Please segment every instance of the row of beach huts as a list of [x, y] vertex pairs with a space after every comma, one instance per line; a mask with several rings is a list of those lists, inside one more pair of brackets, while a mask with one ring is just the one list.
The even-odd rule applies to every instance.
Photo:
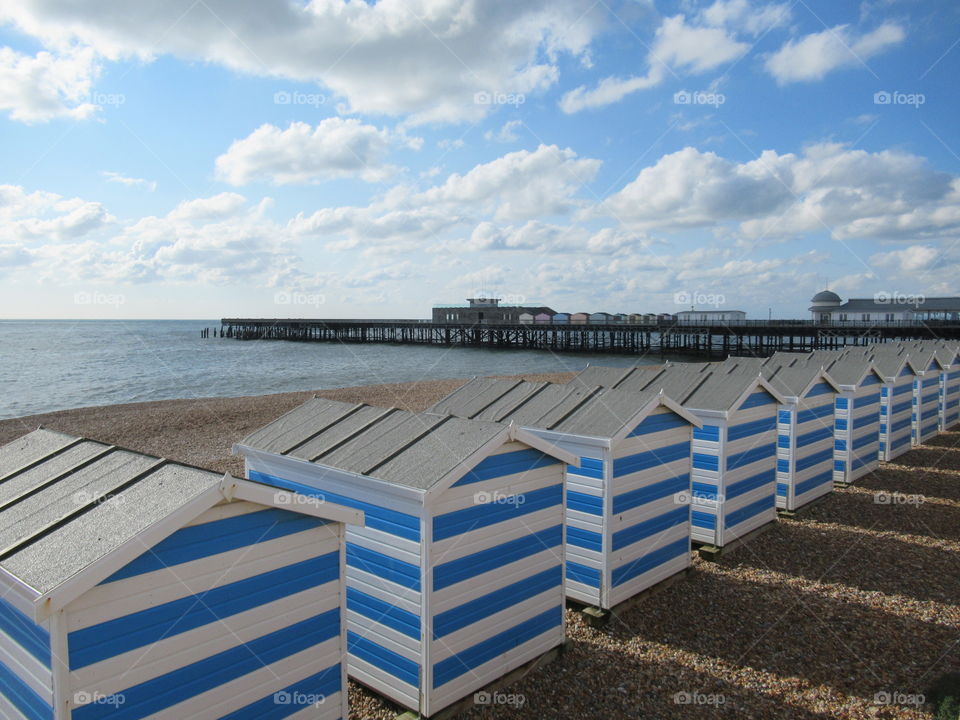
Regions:
[[0, 448], [0, 716], [13, 719], [260, 718], [347, 718], [347, 676], [424, 717], [434, 716], [565, 643], [564, 602], [571, 599], [602, 613], [689, 568], [693, 544], [725, 548], [828, 493], [959, 422], [960, 345], [925, 341], [710, 363], [585, 369], [566, 385], [476, 377], [424, 413], [313, 399], [244, 439], [233, 448], [245, 458], [246, 478], [239, 479], [40, 428]]

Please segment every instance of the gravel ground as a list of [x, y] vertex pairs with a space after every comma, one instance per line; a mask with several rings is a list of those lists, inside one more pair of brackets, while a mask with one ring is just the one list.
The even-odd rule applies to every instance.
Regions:
[[[806, 510], [796, 520], [781, 520], [747, 545], [711, 564], [697, 559], [691, 575], [613, 619], [604, 631], [587, 627], [575, 611], [566, 611], [571, 647], [564, 656], [507, 688], [504, 704], [477, 707], [465, 717], [519, 720], [562, 718], [817, 718], [933, 718], [929, 707], [913, 704], [943, 673], [960, 672], [960, 432], [948, 432]], [[228, 454], [231, 444], [314, 394], [291, 393], [258, 397], [170, 401], [74, 410], [0, 422], [0, 444], [40, 424], [222, 471], [240, 472], [239, 462]], [[438, 381], [324, 391], [320, 396], [421, 410], [465, 381]], [[351, 718], [393, 718], [400, 709], [358, 686], [351, 685]], [[567, 375], [543, 375], [528, 378], [564, 381]]]

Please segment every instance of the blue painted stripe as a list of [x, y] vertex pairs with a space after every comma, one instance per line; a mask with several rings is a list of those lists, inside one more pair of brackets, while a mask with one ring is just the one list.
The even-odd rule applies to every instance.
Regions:
[[893, 396], [894, 396], [910, 392], [913, 390], [912, 384], [904, 384], [894, 388], [893, 392]]
[[698, 527], [713, 530], [716, 526], [716, 517], [714, 514], [700, 511], [691, 511], [691, 525]]
[[930, 408], [925, 411], [921, 412], [921, 421], [927, 420], [937, 415], [939, 411], [939, 407], [935, 406]]
[[702, 453], [693, 453], [692, 458], [692, 467], [695, 469], [699, 469], [713, 471], [719, 471], [719, 457], [714, 455], [710, 455]]
[[725, 528], [728, 529], [740, 524], [762, 512], [776, 508], [775, 496], [773, 492], [768, 496], [766, 496], [735, 511], [727, 514], [725, 518]]
[[347, 636], [348, 652], [355, 657], [376, 667], [406, 683], [416, 688], [419, 684], [419, 665], [408, 658], [384, 647], [352, 631], [348, 631]]
[[559, 505], [563, 502], [563, 482], [553, 485], [517, 495], [500, 498], [493, 502], [482, 503], [458, 510], [434, 516], [432, 522], [433, 540], [438, 541], [492, 525], [512, 520], [551, 507]]
[[595, 568], [591, 568], [575, 562], [566, 561], [566, 577], [567, 581], [577, 582], [592, 587], [599, 588], [600, 584], [600, 571]]
[[834, 414], [834, 407], [830, 403], [822, 406], [807, 409], [799, 411], [797, 415], [797, 424], [801, 425], [812, 420], [830, 416]]
[[777, 471], [781, 473], [789, 473], [789, 459], [777, 459]]
[[371, 619], [383, 625], [414, 639], [419, 640], [421, 633], [421, 620], [419, 615], [382, 600], [352, 587], [347, 587], [346, 594], [347, 610]]
[[715, 484], [700, 482], [694, 482], [691, 486], [691, 492], [694, 497], [702, 499], [713, 500], [718, 500], [718, 486]]
[[603, 497], [568, 490], [566, 496], [568, 509], [599, 516], [603, 516]]
[[639, 506], [690, 489], [690, 476], [687, 472], [680, 475], [653, 483], [637, 489], [623, 493], [614, 496], [612, 502], [612, 511], [614, 515], [622, 513]]
[[938, 431], [938, 422], [936, 421], [923, 428], [922, 432], [922, 436], [926, 437], [926, 436], [930, 434]]
[[776, 472], [774, 468], [770, 468], [762, 471], [742, 480], [729, 485], [725, 496], [728, 501], [768, 484], [772, 485], [776, 479]]
[[795, 496], [801, 495], [828, 482], [832, 482], [833, 476], [833, 470], [831, 469], [795, 484]]
[[833, 456], [834, 448], [828, 447], [815, 453], [803, 456], [797, 458], [796, 463], [795, 472], [800, 472], [823, 462], [829, 461]]
[[908, 409], [912, 406], [912, 400], [907, 400], [907, 401], [893, 406], [891, 409], [891, 414], [895, 415]]
[[777, 444], [779, 448], [788, 449], [790, 448], [790, 435], [778, 435]]
[[881, 398], [885, 399], [888, 398], [889, 394], [889, 387], [885, 386], [881, 388]]
[[904, 429], [910, 426], [912, 421], [909, 416], [900, 419], [900, 420], [890, 424], [889, 431], [892, 434]]
[[690, 541], [687, 536], [668, 544], [631, 562], [612, 569], [611, 581], [613, 586], [619, 586], [641, 575], [690, 551]]
[[563, 607], [558, 605], [542, 613], [437, 663], [433, 667], [433, 689], [437, 688], [483, 664], [516, 648], [543, 633], [562, 624]]
[[658, 516], [636, 524], [613, 533], [612, 538], [612, 550], [616, 551], [681, 524], [687, 524], [689, 520], [689, 506], [682, 506]]
[[939, 376], [935, 376], [930, 378], [924, 379], [922, 382], [922, 388], [926, 388], [939, 383]]
[[895, 440], [891, 444], [891, 450], [896, 449], [910, 442], [911, 438], [909, 434]]
[[562, 567], [557, 565], [549, 569], [486, 594], [464, 604], [435, 616], [433, 626], [433, 639], [438, 639], [525, 601], [562, 584]]
[[852, 450], [857, 450], [869, 444], [878, 442], [879, 438], [879, 432], [873, 432], [859, 437], [855, 439], [852, 445]]
[[538, 450], [529, 448], [490, 456], [484, 459], [451, 486], [455, 487], [484, 481], [510, 475], [523, 473], [556, 464], [561, 461]]
[[121, 654], [200, 627], [320, 585], [337, 581], [340, 576], [340, 553], [336, 551], [193, 594], [68, 633], [69, 661], [70, 670], [76, 670]]
[[414, 541], [420, 541], [420, 521], [419, 517], [362, 501], [355, 498], [311, 487], [303, 484], [258, 472], [250, 472], [250, 479], [283, 489], [289, 490], [313, 497], [321, 497], [330, 502], [361, 510], [365, 513], [365, 526]]
[[580, 457], [580, 467], [572, 465], [567, 465], [567, 473], [569, 474], [597, 479], [604, 479], [604, 461], [586, 457]]
[[613, 477], [619, 477], [660, 465], [687, 458], [690, 453], [690, 442], [686, 441], [656, 449], [613, 459]]
[[877, 462], [877, 457], [872, 454], [868, 456], [855, 459], [852, 465], [852, 470], [857, 470], [865, 465]]
[[900, 373], [899, 377], [901, 377], [914, 374], [913, 371], [909, 365], [906, 365]]
[[684, 427], [688, 427], [690, 423], [685, 419], [673, 412], [667, 412], [649, 416], [642, 421], [636, 428], [629, 433], [627, 437], [638, 436], [648, 434]]
[[772, 416], [771, 417], [742, 423], [727, 428], [727, 437], [728, 441], [733, 441], [737, 440], [776, 429], [776, 418]]
[[880, 397], [879, 393], [863, 397], [857, 399], [856, 406], [857, 410], [876, 404], [880, 403]]
[[834, 443], [834, 449], [841, 452], [846, 451], [847, 447], [847, 441], [844, 439], [836, 439]]
[[339, 636], [340, 630], [340, 618], [339, 607], [262, 636], [119, 692], [125, 698], [122, 705], [92, 703], [73, 710], [74, 720], [95, 720], [103, 717], [112, 720], [134, 720], [163, 710], [187, 699], [208, 691], [249, 673]]
[[835, 471], [845, 472], [846, 468], [846, 462], [842, 460], [835, 460], [834, 467]]
[[778, 410], [778, 422], [782, 424], [789, 424], [792, 419], [792, 412], [789, 410]]
[[882, 380], [876, 373], [872, 372], [866, 376], [861, 384], [861, 387], [868, 386], [876, 385], [881, 383]]
[[798, 436], [797, 441], [797, 448], [801, 448], [829, 438], [833, 435], [833, 428], [829, 426], [825, 427], [822, 427], [807, 433]]
[[766, 391], [759, 391], [751, 394], [744, 400], [739, 409], [747, 409], [764, 405], [773, 404], [777, 403], [776, 399]]
[[567, 544], [600, 552], [602, 551], [602, 537], [601, 533], [568, 526], [566, 536]]
[[[341, 687], [342, 674], [340, 664], [338, 663], [304, 679], [291, 684], [272, 694], [222, 717], [220, 720], [281, 720], [305, 709], [307, 705], [301, 703], [314, 698], [329, 698], [342, 691], [346, 693], [346, 688]], [[290, 698], [290, 703], [278, 702], [278, 697], [282, 692]], [[299, 697], [306, 700], [298, 701]]]
[[701, 428], [693, 427], [693, 439], [712, 442], [719, 442], [720, 438], [720, 427], [716, 425], [705, 425]]
[[0, 597], [0, 629], [46, 667], [51, 668], [51, 654], [49, 632], [41, 626], [36, 624], [25, 614], [4, 599]]
[[835, 401], [835, 407], [838, 409], [848, 409], [849, 405], [848, 398], [844, 397], [837, 397]]
[[421, 591], [421, 572], [418, 566], [361, 546], [354, 543], [348, 542], [345, 549], [346, 565], [374, 575], [404, 587], [418, 591]]
[[778, 497], [786, 497], [788, 492], [788, 483], [782, 483], [778, 482], [776, 486], [776, 493]]
[[835, 431], [844, 431], [848, 429], [849, 424], [847, 419], [843, 418], [838, 418], [835, 420], [834, 427]]
[[481, 551], [433, 567], [433, 589], [436, 591], [470, 578], [560, 545], [562, 541], [562, 525], [557, 525]]
[[53, 720], [53, 708], [18, 675], [4, 664], [0, 662], [0, 694], [8, 699], [10, 703], [25, 716], [31, 720]]
[[821, 381], [813, 386], [806, 395], [807, 398], [814, 397], [826, 394], [834, 393], [837, 391], [828, 383]]
[[776, 443], [771, 442], [745, 451], [728, 456], [726, 464], [727, 471], [744, 466], [775, 456], [776, 452]]
[[316, 528], [325, 524], [324, 520], [281, 509], [269, 509], [183, 528], [171, 535], [100, 583], [104, 584], [226, 552], [258, 543], [284, 537]]

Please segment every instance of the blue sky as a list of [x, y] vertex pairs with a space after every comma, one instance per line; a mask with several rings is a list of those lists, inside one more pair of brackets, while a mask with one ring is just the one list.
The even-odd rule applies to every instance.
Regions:
[[426, 317], [433, 303], [453, 303], [480, 292], [568, 311], [659, 312], [714, 305], [745, 310], [753, 317], [805, 317], [809, 297], [826, 283], [844, 297], [887, 293], [960, 294], [960, 133], [956, 78], [960, 69], [960, 5], [902, 0], [820, 3], [719, 0], [715, 2], [382, 0], [378, 2], [249, 0], [65, 3], [60, 0], [13, 0], [0, 7], [0, 296], [4, 317]]

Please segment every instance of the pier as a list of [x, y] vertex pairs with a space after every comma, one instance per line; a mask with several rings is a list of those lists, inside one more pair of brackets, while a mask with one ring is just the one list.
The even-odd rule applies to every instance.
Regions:
[[282, 319], [224, 318], [214, 337], [239, 340], [275, 340], [300, 342], [377, 343], [472, 347], [491, 349], [519, 349], [577, 353], [648, 354], [686, 354], [710, 358], [743, 355], [765, 356], [778, 351], [800, 352], [895, 340], [960, 339], [960, 322], [858, 323], [822, 324], [801, 320], [747, 320], [736, 323], [710, 324], [679, 324], [673, 319], [641, 324], [618, 323], [602, 324], [559, 324], [437, 323], [430, 320], [365, 319]]

